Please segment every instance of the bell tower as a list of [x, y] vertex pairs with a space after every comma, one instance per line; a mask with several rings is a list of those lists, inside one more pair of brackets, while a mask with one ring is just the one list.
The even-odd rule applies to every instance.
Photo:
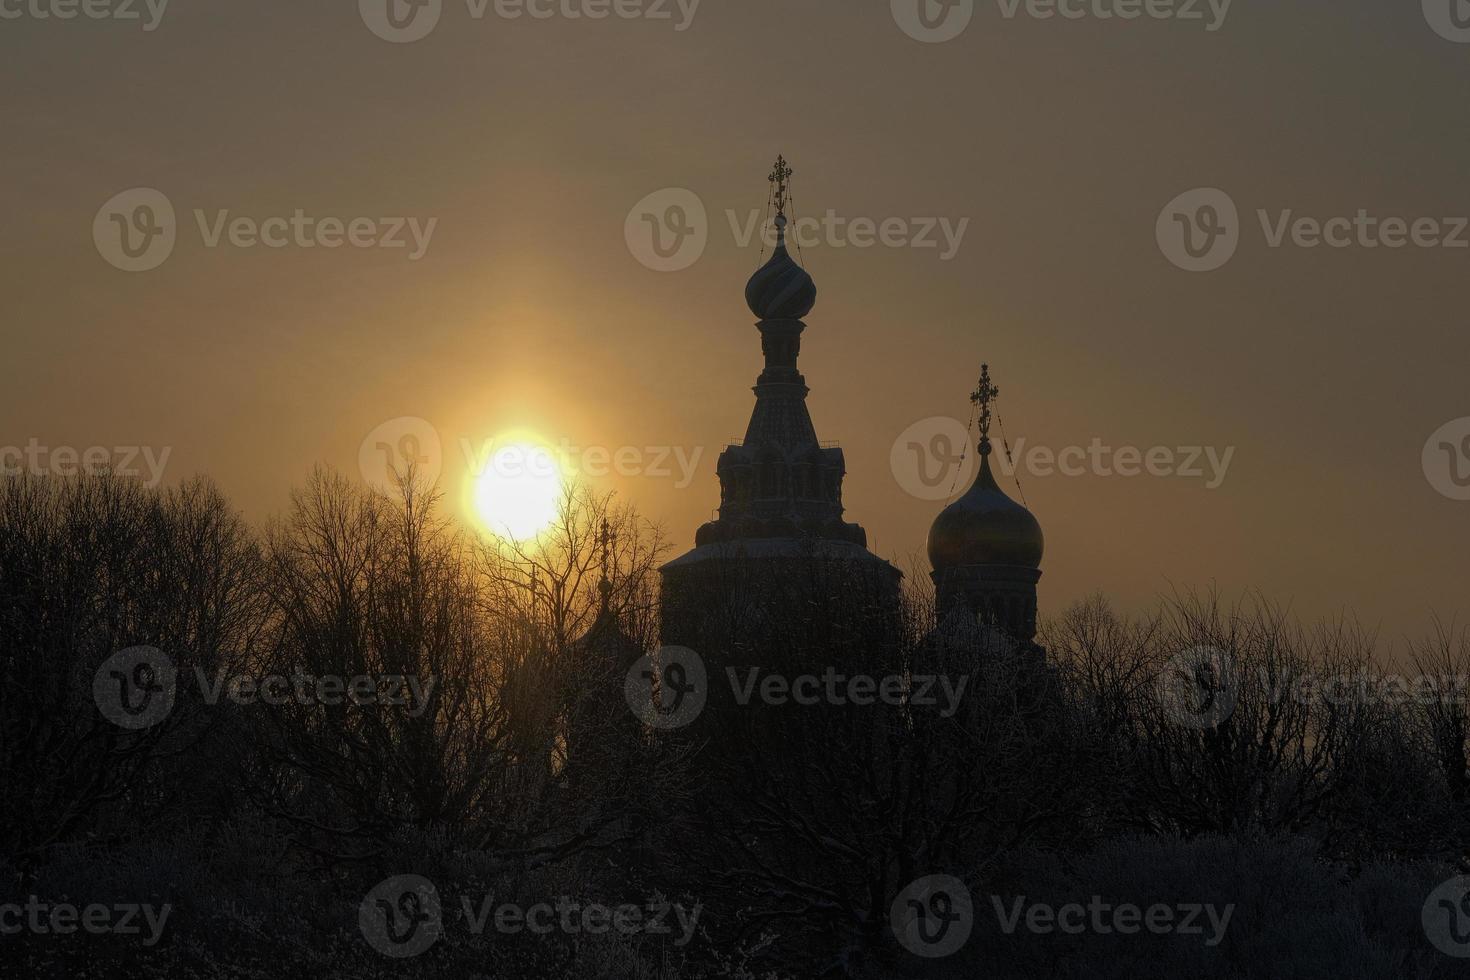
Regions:
[[742, 442], [726, 446], [716, 463], [721, 496], [716, 516], [697, 530], [694, 549], [663, 567], [665, 642], [696, 646], [699, 631], [687, 625], [698, 612], [689, 597], [721, 588], [734, 562], [749, 569], [754, 561], [770, 576], [779, 568], [791, 571], [803, 562], [836, 562], [856, 571], [896, 605], [899, 570], [867, 550], [867, 534], [860, 525], [845, 521], [842, 493], [846, 462], [841, 448], [820, 442], [807, 407], [808, 386], [797, 365], [806, 318], [815, 306], [818, 291], [811, 276], [789, 253], [787, 243], [793, 169], [779, 156], [769, 177], [777, 243], [769, 260], [752, 275], [745, 288], [746, 303], [756, 318], [764, 364], [754, 386], [755, 403]]

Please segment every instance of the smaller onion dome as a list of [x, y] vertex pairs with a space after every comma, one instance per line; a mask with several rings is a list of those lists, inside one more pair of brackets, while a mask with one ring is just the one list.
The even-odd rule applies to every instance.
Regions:
[[929, 556], [935, 571], [970, 565], [1007, 565], [1039, 568], [1043, 554], [1044, 540], [1040, 524], [1031, 512], [1008, 497], [996, 483], [987, 454], [982, 460], [980, 473], [970, 490], [943, 511], [932, 524], [928, 540]]
[[988, 365], [982, 365], [981, 383], [970, 399], [980, 408], [980, 471], [970, 489], [942, 512], [931, 525], [928, 541], [929, 558], [936, 572], [959, 567], [982, 565], [1004, 565], [1039, 569], [1045, 546], [1040, 523], [1024, 506], [1010, 499], [998, 486], [990, 465], [991, 445], [989, 435], [993, 405], [1000, 392], [991, 382]]
[[746, 301], [752, 312], [760, 319], [802, 319], [813, 309], [816, 301], [816, 288], [812, 277], [790, 257], [785, 244], [785, 229], [787, 220], [784, 214], [778, 214], [776, 221], [778, 232], [778, 242], [770, 260], [753, 274], [746, 287]]

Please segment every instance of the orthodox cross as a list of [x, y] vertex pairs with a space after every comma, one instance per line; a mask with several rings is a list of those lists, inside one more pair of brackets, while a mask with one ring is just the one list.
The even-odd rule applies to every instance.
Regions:
[[772, 172], [768, 177], [769, 182], [774, 185], [774, 201], [778, 216], [784, 216], [789, 197], [789, 181], [794, 173], [785, 160], [783, 155], [779, 155]]
[[982, 455], [988, 455], [991, 450], [989, 433], [992, 417], [992, 404], [998, 399], [999, 391], [991, 382], [987, 364], [982, 364], [982, 373], [978, 387], [971, 395], [971, 401], [980, 407], [980, 450]]
[[601, 579], [598, 586], [604, 611], [608, 607], [612, 587], [608, 577], [608, 564], [611, 545], [616, 536], [611, 532], [608, 521], [604, 518], [601, 523], [599, 542], [601, 550]]

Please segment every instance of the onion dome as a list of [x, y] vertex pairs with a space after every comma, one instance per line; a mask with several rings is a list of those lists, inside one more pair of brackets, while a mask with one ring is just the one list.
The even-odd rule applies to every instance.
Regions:
[[813, 309], [816, 301], [816, 288], [812, 277], [790, 257], [785, 244], [785, 230], [787, 219], [784, 214], [777, 214], [778, 241], [771, 259], [751, 276], [746, 288], [746, 300], [751, 311], [761, 320], [780, 319], [802, 319]]
[[929, 532], [928, 552], [935, 571], [970, 565], [1006, 565], [1038, 568], [1043, 555], [1044, 541], [1040, 524], [1031, 512], [1008, 497], [997, 485], [986, 453], [983, 458], [979, 475], [970, 490], [943, 511], [934, 521]]
[[971, 399], [980, 406], [980, 441], [981, 467], [974, 483], [965, 494], [940, 513], [931, 526], [928, 541], [929, 557], [936, 572], [965, 566], [1002, 565], [1038, 569], [1045, 549], [1041, 525], [1030, 511], [1007, 496], [997, 484], [989, 460], [991, 449], [989, 430], [993, 403], [999, 392], [991, 383], [987, 365], [983, 366], [980, 386]]
[[788, 222], [785, 209], [790, 201], [790, 179], [794, 173], [783, 157], [779, 155], [774, 169], [768, 179], [772, 185], [773, 201], [776, 211], [777, 243], [771, 259], [752, 276], [746, 287], [746, 300], [751, 311], [761, 320], [800, 320], [813, 309], [816, 299], [816, 287], [810, 275], [793, 260], [786, 249], [785, 232]]

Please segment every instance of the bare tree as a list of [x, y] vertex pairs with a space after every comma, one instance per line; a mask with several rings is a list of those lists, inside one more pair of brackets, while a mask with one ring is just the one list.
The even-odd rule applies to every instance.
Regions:
[[1076, 608], [1046, 630], [1110, 751], [1115, 779], [1111, 818], [1135, 829], [1188, 834], [1302, 830], [1322, 820], [1344, 778], [1345, 766], [1369, 734], [1369, 705], [1359, 698], [1324, 695], [1323, 682], [1357, 675], [1373, 666], [1374, 639], [1344, 622], [1307, 629], [1290, 620], [1284, 611], [1259, 597], [1227, 608], [1212, 594], [1175, 596], [1154, 615], [1140, 622], [1120, 621], [1096, 601]]
[[564, 652], [591, 628], [601, 608], [603, 580], [610, 586], [609, 602], [633, 640], [646, 648], [656, 641], [658, 630], [657, 568], [668, 550], [660, 527], [642, 519], [632, 507], [617, 502], [612, 494], [599, 495], [580, 483], [568, 483], [559, 498], [556, 517], [545, 530], [526, 541], [492, 534], [480, 538], [476, 549], [477, 569], [486, 580], [486, 598], [497, 617], [519, 617], [546, 631], [553, 651]]
[[139, 729], [121, 727], [102, 715], [93, 697], [93, 682], [105, 660], [127, 647], [153, 646], [167, 656], [182, 677], [237, 659], [250, 644], [258, 609], [255, 587], [256, 552], [248, 531], [211, 484], [198, 479], [168, 492], [151, 492], [118, 477], [100, 476], [63, 481], [16, 477], [0, 481], [0, 792], [8, 800], [0, 820], [0, 841], [25, 866], [52, 845], [85, 837], [130, 832], [150, 824], [211, 808], [202, 789], [223, 786], [210, 778], [204, 759], [218, 747], [198, 704], [181, 683], [173, 709], [155, 724]]
[[[607, 805], [608, 784], [571, 786], [564, 762], [569, 691], [592, 697], [592, 678], [573, 676], [572, 639], [593, 620], [599, 533], [604, 518], [624, 529], [614, 588], [634, 611], [627, 622], [639, 623], [655, 544], [637, 534], [641, 526], [631, 511], [613, 512], [589, 496], [568, 496], [543, 550], [528, 544], [474, 542], [439, 514], [437, 491], [406, 478], [400, 501], [383, 500], [327, 471], [318, 471], [268, 540], [273, 639], [262, 667], [272, 672], [313, 677], [410, 677], [423, 697], [405, 705], [300, 702], [262, 713], [264, 742], [275, 762], [268, 805], [295, 828], [297, 842], [325, 863], [374, 857], [402, 830], [446, 831], [466, 848], [494, 850], [509, 863], [537, 864], [612, 844], [632, 833], [619, 806]], [[660, 784], [660, 767], [626, 761], [625, 776], [639, 767], [648, 792]], [[611, 724], [605, 716], [581, 713], [578, 722]], [[585, 742], [599, 739], [596, 731], [572, 733]], [[635, 795], [623, 784], [619, 804]]]

